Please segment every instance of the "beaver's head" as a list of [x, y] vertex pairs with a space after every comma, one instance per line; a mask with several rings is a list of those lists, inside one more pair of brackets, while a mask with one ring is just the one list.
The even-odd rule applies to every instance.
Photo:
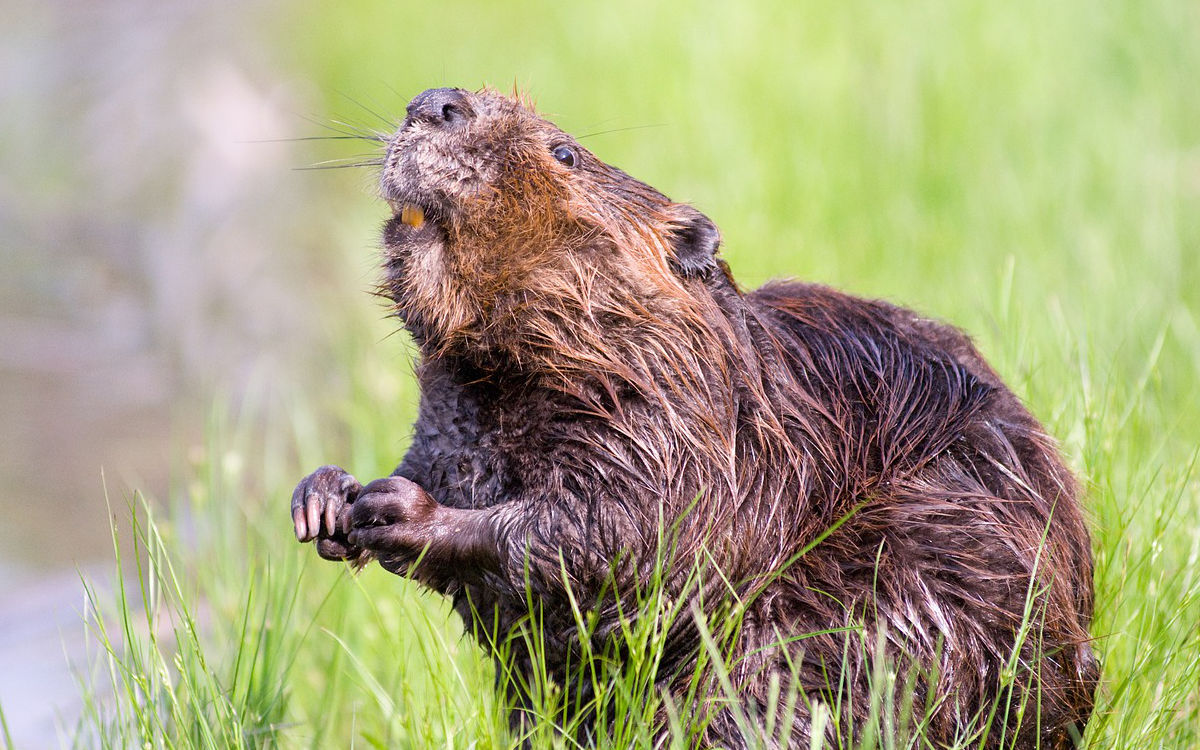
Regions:
[[384, 292], [424, 346], [489, 350], [565, 346], [575, 339], [609, 335], [690, 309], [707, 283], [726, 283], [724, 265], [715, 256], [720, 237], [712, 221], [689, 206], [677, 203], [602, 161], [525, 104], [495, 92], [444, 88], [425, 91], [411, 101], [402, 125], [389, 142], [381, 180], [382, 194], [395, 212], [384, 232], [386, 267]]

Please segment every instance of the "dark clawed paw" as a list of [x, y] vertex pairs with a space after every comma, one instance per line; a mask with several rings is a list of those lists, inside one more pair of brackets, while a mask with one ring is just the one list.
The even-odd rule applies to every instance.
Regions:
[[415, 524], [430, 521], [439, 506], [419, 485], [401, 477], [393, 476], [375, 480], [362, 487], [350, 512], [351, 529], [359, 529], [396, 524]]
[[[323, 466], [300, 482], [293, 493], [291, 504], [291, 514], [297, 539], [303, 543], [316, 539], [332, 542], [323, 549], [318, 545], [318, 553], [331, 559], [343, 559], [357, 555], [358, 551], [351, 548], [346, 537], [349, 526], [349, 510], [361, 488], [356, 479], [339, 467]], [[346, 554], [337, 554], [335, 547], [341, 547]]]
[[419, 485], [400, 477], [388, 477], [371, 482], [362, 488], [349, 510], [350, 528], [348, 539], [352, 545], [371, 552], [404, 555], [418, 553], [428, 541], [439, 505]]

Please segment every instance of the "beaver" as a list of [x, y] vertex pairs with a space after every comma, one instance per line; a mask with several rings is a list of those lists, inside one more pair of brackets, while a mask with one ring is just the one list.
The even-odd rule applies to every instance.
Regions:
[[[812, 733], [851, 743], [907, 689], [919, 733], [934, 747], [967, 741], [978, 747], [1072, 747], [1090, 716], [1099, 669], [1087, 635], [1093, 606], [1091, 551], [1075, 481], [1052, 440], [961, 331], [906, 309], [806, 283], [776, 280], [752, 292], [740, 289], [720, 254], [720, 232], [709, 218], [600, 160], [517, 96], [439, 87], [414, 97], [382, 160], [381, 191], [394, 211], [384, 230], [382, 290], [419, 349], [420, 404], [410, 447], [393, 475], [363, 485], [341, 468], [326, 465], [299, 482], [290, 505], [296, 536], [328, 559], [378, 563], [448, 596], [482, 646], [509, 660], [498, 678], [512, 698], [515, 725], [526, 714], [534, 671], [586, 690], [579, 654], [619, 633], [636, 591], [656, 574], [669, 594], [690, 602], [653, 677], [656, 690], [686, 715], [706, 717], [695, 744], [740, 747], [760, 744], [808, 747]], [[715, 633], [721, 617], [736, 617], [738, 626], [723, 643], [725, 701], [688, 698], [695, 675], [714, 673], [710, 658], [700, 664], [703, 619]], [[503, 636], [528, 625], [535, 609], [539, 648], [500, 647]], [[893, 671], [895, 695], [880, 698], [880, 664]], [[593, 704], [583, 735], [605, 731]]]

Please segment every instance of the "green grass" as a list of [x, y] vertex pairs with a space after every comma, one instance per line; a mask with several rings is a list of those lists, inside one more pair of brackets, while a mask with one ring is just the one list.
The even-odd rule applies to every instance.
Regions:
[[[592, 10], [575, 3], [457, 3], [448, 8], [359, 1], [289, 6], [287, 23], [268, 20], [280, 57], [318, 85], [322, 118], [386, 128], [367, 108], [398, 118], [408, 97], [429, 86], [519, 85], [534, 94], [541, 108], [604, 158], [709, 214], [724, 230], [726, 255], [743, 284], [789, 274], [908, 304], [962, 326], [1062, 443], [1085, 485], [1097, 562], [1094, 636], [1105, 668], [1096, 711], [1084, 739], [1088, 748], [1200, 747], [1200, 314], [1200, 5], [1184, 0], [970, 2], [654, 3], [612, 0]], [[207, 448], [198, 452], [168, 510], [153, 523], [122, 524], [121, 564], [139, 586], [99, 600], [87, 625], [99, 638], [79, 745], [116, 747], [510, 747], [505, 715], [492, 689], [493, 671], [442, 600], [374, 567], [356, 579], [293, 542], [285, 508], [293, 483], [319, 463], [338, 462], [362, 478], [386, 475], [401, 457], [416, 398], [405, 347], [367, 295], [372, 237], [383, 212], [364, 189], [370, 177], [345, 172], [301, 177], [329, 181], [321, 231], [341, 238], [347, 273], [331, 327], [344, 331], [326, 386], [270, 409], [266, 397], [215, 409]], [[631, 634], [649, 661], [625, 672], [599, 671], [633, 734], [607, 738], [615, 748], [644, 736], [656, 698], [644, 683], [656, 633], [649, 627]], [[543, 725], [534, 730], [535, 745], [566, 743]], [[893, 747], [899, 731], [880, 724], [878, 746]]]

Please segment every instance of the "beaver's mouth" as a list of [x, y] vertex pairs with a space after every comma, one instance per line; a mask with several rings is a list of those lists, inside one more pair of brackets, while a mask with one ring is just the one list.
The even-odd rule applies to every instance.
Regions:
[[385, 243], [391, 246], [413, 246], [445, 238], [443, 215], [432, 202], [421, 200], [413, 196], [406, 195], [398, 198], [388, 197], [387, 201], [392, 211], [392, 218], [386, 223], [384, 234]]

